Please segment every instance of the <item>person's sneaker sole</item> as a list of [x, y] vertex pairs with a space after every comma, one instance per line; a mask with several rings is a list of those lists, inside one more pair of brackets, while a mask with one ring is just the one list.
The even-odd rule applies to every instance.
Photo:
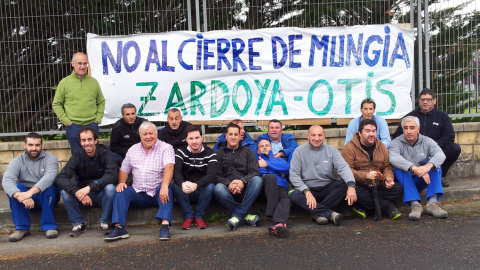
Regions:
[[394, 220], [395, 220], [399, 218], [401, 215], [401, 214], [402, 213], [398, 212], [399, 213], [389, 219]]
[[230, 230], [235, 231], [236, 230], [236, 226], [228, 221], [227, 220], [226, 225]]
[[170, 237], [159, 237], [159, 240], [163, 241], [167, 241], [170, 240]]
[[273, 236], [277, 236], [276, 228], [273, 226], [269, 227], [268, 226], [268, 231], [269, 235]]
[[421, 218], [409, 216], [409, 220], [414, 221], [419, 221], [420, 219]]
[[362, 211], [360, 211], [354, 207], [353, 209], [352, 207], [352, 211], [357, 214], [357, 216], [361, 218], [362, 219], [366, 219], [366, 213]]
[[125, 235], [121, 235], [116, 237], [108, 238], [104, 238], [104, 241], [108, 242], [117, 240], [122, 239], [124, 239], [129, 238], [129, 234], [123, 234]]
[[313, 216], [312, 219], [312, 221], [320, 225], [324, 225], [328, 224], [328, 219], [323, 217], [321, 218], [323, 219], [319, 219], [318, 217]]
[[429, 212], [425, 210], [424, 213], [425, 214], [430, 216], [434, 216], [432, 217], [439, 219], [444, 219], [448, 218], [448, 213], [443, 215], [438, 216], [438, 215], [436, 216], [432, 213]]

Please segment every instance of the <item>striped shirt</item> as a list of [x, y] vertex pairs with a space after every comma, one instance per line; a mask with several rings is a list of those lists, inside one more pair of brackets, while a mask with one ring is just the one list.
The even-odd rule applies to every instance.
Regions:
[[175, 154], [172, 146], [164, 142], [157, 140], [157, 141], [147, 154], [141, 142], [133, 145], [128, 151], [120, 169], [127, 173], [132, 172], [133, 178], [133, 182], [132, 186], [138, 194], [140, 192], [145, 192], [152, 197], [155, 195], [156, 189], [162, 182], [164, 169], [168, 163], [175, 164]]

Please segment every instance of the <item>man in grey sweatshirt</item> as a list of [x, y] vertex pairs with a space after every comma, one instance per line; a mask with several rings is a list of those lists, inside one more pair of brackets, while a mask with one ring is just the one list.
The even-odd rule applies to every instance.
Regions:
[[[308, 130], [307, 138], [309, 142], [297, 148], [293, 154], [290, 170], [290, 180], [295, 189], [289, 196], [292, 202], [305, 210], [313, 214], [312, 220], [320, 224], [326, 224], [330, 221], [339, 226], [344, 216], [331, 210], [345, 198], [350, 206], [357, 200], [354, 176], [349, 166], [345, 161], [337, 149], [323, 143], [325, 139], [325, 132], [321, 126], [315, 125]], [[334, 169], [339, 174], [343, 181], [337, 180], [335, 176]]]
[[[409, 215], [409, 220], [419, 220], [423, 212], [438, 218], [448, 218], [448, 213], [439, 207], [437, 200], [443, 195], [443, 191], [441, 183], [441, 167], [446, 157], [442, 150], [434, 140], [420, 134], [420, 126], [419, 119], [414, 116], [408, 116], [402, 119], [401, 126], [404, 133], [391, 142], [389, 150], [389, 157], [390, 163], [395, 167], [394, 172], [396, 179], [404, 186], [404, 203], [410, 205], [412, 209]], [[420, 202], [420, 197], [419, 192], [426, 188], [428, 202], [424, 212]]]
[[42, 150], [43, 145], [41, 136], [36, 133], [30, 133], [25, 137], [24, 146], [25, 151], [10, 162], [4, 174], [2, 182], [2, 186], [8, 197], [12, 214], [12, 218], [16, 231], [8, 237], [10, 242], [15, 242], [19, 241], [30, 234], [30, 210], [41, 210], [40, 228], [46, 232], [46, 237], [50, 239], [58, 237], [57, 226], [53, 213], [55, 206], [58, 204], [60, 196], [58, 187], [53, 184], [58, 172], [58, 162], [55, 156]]

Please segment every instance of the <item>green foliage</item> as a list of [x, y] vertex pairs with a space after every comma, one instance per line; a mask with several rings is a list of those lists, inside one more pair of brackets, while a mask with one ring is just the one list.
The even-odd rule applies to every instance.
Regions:
[[229, 217], [224, 213], [215, 212], [215, 213], [210, 216], [205, 218], [205, 220], [209, 223], [214, 223], [223, 222], [227, 220], [228, 220]]

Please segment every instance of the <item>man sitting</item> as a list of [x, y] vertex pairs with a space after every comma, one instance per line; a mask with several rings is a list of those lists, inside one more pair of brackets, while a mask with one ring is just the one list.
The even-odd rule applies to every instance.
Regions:
[[[207, 146], [203, 145], [203, 138], [201, 128], [195, 125], [191, 125], [186, 128], [186, 140], [189, 145], [180, 148], [176, 150], [174, 173], [174, 180], [172, 187], [175, 198], [181, 209], [184, 216], [184, 223], [180, 226], [184, 230], [189, 230], [192, 224], [196, 224], [198, 229], [206, 229], [207, 226], [203, 219], [205, 212], [213, 197], [213, 193], [215, 186], [213, 183], [216, 177], [218, 166], [217, 156], [213, 150]], [[197, 206], [194, 212], [190, 202], [197, 202]]]

